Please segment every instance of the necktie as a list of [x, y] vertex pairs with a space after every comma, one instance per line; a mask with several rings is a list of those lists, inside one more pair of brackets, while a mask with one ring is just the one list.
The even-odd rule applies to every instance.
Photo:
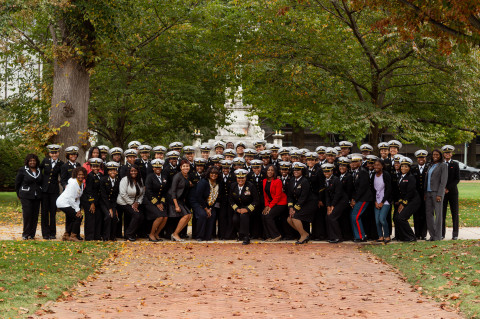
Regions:
[[239, 187], [239, 194], [241, 194], [242, 190], [243, 187]]
[[148, 168], [148, 162], [144, 162], [145, 166], [145, 168]]

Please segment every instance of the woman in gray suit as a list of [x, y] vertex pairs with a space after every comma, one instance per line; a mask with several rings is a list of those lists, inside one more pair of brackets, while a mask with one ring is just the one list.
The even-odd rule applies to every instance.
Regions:
[[190, 183], [188, 179], [188, 173], [190, 169], [190, 163], [186, 160], [182, 160], [180, 163], [180, 172], [175, 174], [172, 180], [171, 186], [168, 192], [170, 198], [169, 209], [169, 217], [181, 217], [174, 232], [172, 233], [171, 238], [174, 241], [185, 241], [179, 237], [179, 233], [187, 226], [189, 221], [191, 217], [191, 213], [189, 209], [186, 204], [187, 197], [190, 186]]
[[442, 153], [436, 148], [432, 153], [432, 162], [428, 171], [427, 174], [425, 189], [425, 204], [427, 228], [430, 235], [430, 241], [441, 240], [442, 238], [442, 212], [443, 200], [445, 193], [445, 189], [448, 177], [448, 168], [446, 163], [442, 161]]

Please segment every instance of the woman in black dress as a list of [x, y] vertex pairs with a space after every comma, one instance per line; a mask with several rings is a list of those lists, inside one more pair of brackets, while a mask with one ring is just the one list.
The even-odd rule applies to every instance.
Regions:
[[169, 198], [169, 217], [179, 217], [180, 219], [174, 232], [172, 233], [171, 238], [174, 241], [185, 241], [180, 238], [179, 234], [188, 224], [191, 218], [191, 213], [186, 204], [186, 200], [187, 198], [190, 185], [188, 178], [188, 174], [190, 170], [190, 163], [186, 160], [182, 160], [180, 163], [180, 172], [176, 173], [173, 178], [171, 184], [170, 188], [168, 192]]
[[196, 219], [197, 219], [196, 228], [197, 240], [202, 241], [211, 241], [216, 219], [217, 211], [220, 207], [219, 203], [220, 197], [220, 187], [217, 181], [219, 175], [219, 171], [216, 167], [212, 166], [207, 171], [204, 178], [201, 179], [196, 187], [195, 195], [192, 199], [192, 205]]
[[20, 200], [22, 205], [23, 221], [23, 231], [22, 236], [23, 240], [34, 239], [36, 231], [42, 193], [42, 176], [39, 168], [40, 162], [36, 154], [28, 154], [25, 159], [24, 166], [18, 170], [15, 182], [15, 188], [17, 195]]
[[415, 235], [408, 221], [410, 218], [420, 206], [421, 202], [416, 187], [416, 178], [409, 172], [413, 161], [409, 158], [405, 157], [401, 159], [401, 176], [398, 183], [399, 194], [399, 198], [395, 205], [397, 206], [397, 210], [394, 214], [393, 218], [395, 225], [396, 239], [402, 241], [416, 241]]
[[157, 242], [162, 240], [159, 235], [161, 231], [164, 227], [167, 221], [168, 216], [166, 206], [167, 185], [167, 181], [162, 172], [164, 161], [160, 159], [155, 159], [150, 162], [154, 173], [147, 176], [145, 184], [146, 188], [145, 192], [144, 203], [146, 211], [146, 216], [147, 220], [153, 220], [152, 228], [148, 236], [150, 241]]
[[317, 205], [317, 201], [311, 198], [310, 184], [307, 179], [303, 175], [303, 173], [306, 169], [306, 165], [296, 161], [292, 166], [293, 170], [293, 177], [290, 179], [287, 196], [288, 198], [289, 216], [287, 220], [291, 227], [299, 232], [300, 237], [296, 244], [304, 244], [308, 242], [310, 238], [308, 232], [303, 227], [302, 221], [310, 223], [312, 222]]

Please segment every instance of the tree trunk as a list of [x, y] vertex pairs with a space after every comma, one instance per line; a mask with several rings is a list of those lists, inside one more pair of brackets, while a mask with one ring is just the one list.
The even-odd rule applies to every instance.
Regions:
[[68, 59], [60, 63], [57, 59], [54, 63], [54, 78], [53, 85], [52, 104], [49, 123], [51, 128], [59, 129], [52, 142], [62, 145], [61, 159], [64, 159], [64, 149], [69, 146], [78, 146], [80, 149], [77, 161], [83, 164], [85, 157], [85, 152], [89, 146], [88, 135], [88, 107], [90, 95], [89, 86], [90, 76], [86, 69], [80, 65], [73, 59]]
[[373, 155], [374, 154], [378, 154], [378, 144], [380, 141], [380, 137], [383, 132], [383, 130], [380, 130], [377, 124], [376, 123], [372, 123], [373, 127], [372, 126], [371, 132], [368, 137], [368, 142], [374, 149]]
[[467, 156], [467, 164], [470, 166], [476, 167], [477, 162], [476, 159], [476, 136], [469, 142], [467, 150], [468, 153]]

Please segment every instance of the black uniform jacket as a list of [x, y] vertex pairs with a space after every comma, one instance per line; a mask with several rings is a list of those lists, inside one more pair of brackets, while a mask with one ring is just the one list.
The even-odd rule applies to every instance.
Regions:
[[62, 187], [65, 189], [69, 179], [72, 178], [72, 173], [73, 169], [74, 169], [81, 166], [79, 163], [75, 162], [76, 163], [70, 163], [72, 162], [68, 161], [62, 165], [61, 168], [61, 174], [60, 172], [61, 179], [60, 177]]
[[114, 185], [112, 188], [112, 184], [108, 175], [101, 177], [100, 187], [101, 201], [100, 199], [101, 204], [109, 209], [113, 209], [116, 207], [117, 203], [117, 199], [119, 192], [119, 187], [120, 181], [117, 175], [114, 181]]
[[416, 189], [416, 180], [414, 176], [409, 172], [402, 178], [401, 176], [398, 184], [399, 190], [399, 198], [398, 202], [404, 205], [405, 206], [419, 196]]
[[27, 167], [25, 166], [19, 169], [16, 176], [15, 183], [15, 188], [17, 195], [20, 199], [38, 199], [41, 197], [42, 187], [42, 174], [38, 168], [35, 174]]
[[81, 199], [85, 204], [88, 200], [89, 205], [90, 204], [92, 203], [96, 205], [99, 204], [100, 198], [101, 197], [100, 190], [101, 178], [104, 176], [100, 173], [97, 175], [93, 173], [93, 171], [87, 175], [85, 188], [83, 193]]
[[448, 167], [448, 178], [446, 188], [449, 192], [454, 193], [458, 193], [458, 189], [457, 184], [459, 183], [460, 179], [460, 171], [458, 163], [453, 161], [451, 159], [449, 163], [447, 163]]
[[374, 200], [372, 191], [370, 185], [370, 180], [368, 171], [364, 167], [360, 167], [355, 175], [354, 171], [352, 174], [354, 177], [353, 183], [354, 187], [352, 197], [355, 202], [369, 202]]
[[332, 176], [328, 182], [328, 186], [326, 186], [325, 193], [325, 200], [326, 206], [336, 206], [337, 204], [342, 202], [347, 203], [348, 199], [347, 195], [343, 189], [342, 183], [338, 177], [333, 175]]
[[352, 199], [353, 193], [353, 187], [354, 189], [353, 181], [353, 177], [351, 173], [350, 172], [346, 172], [343, 176], [342, 178], [341, 174], [339, 178], [342, 184], [342, 187], [347, 196], [347, 197], [349, 201]]
[[43, 173], [42, 186], [42, 191], [45, 193], [55, 194], [59, 194], [59, 177], [62, 167], [64, 163], [60, 160], [57, 160], [55, 165], [52, 170], [52, 160], [49, 158], [44, 158], [40, 165], [40, 169]]
[[310, 189], [310, 184], [307, 178], [302, 176], [298, 182], [296, 186], [295, 183], [296, 178], [294, 177], [291, 178], [289, 183], [287, 195], [288, 207], [294, 207], [295, 211], [299, 211], [312, 200], [312, 193]]
[[229, 202], [232, 208], [236, 212], [240, 208], [245, 208], [249, 213], [253, 212], [260, 202], [257, 189], [253, 183], [247, 181], [244, 185], [242, 189], [241, 193], [239, 193], [239, 187], [237, 182], [232, 183], [229, 195]]
[[166, 203], [168, 187], [167, 189], [167, 180], [163, 172], [160, 176], [160, 181], [156, 174], [152, 174], [148, 175], [145, 184], [145, 191], [144, 202], [148, 201], [155, 205], [161, 203], [165, 204]]

